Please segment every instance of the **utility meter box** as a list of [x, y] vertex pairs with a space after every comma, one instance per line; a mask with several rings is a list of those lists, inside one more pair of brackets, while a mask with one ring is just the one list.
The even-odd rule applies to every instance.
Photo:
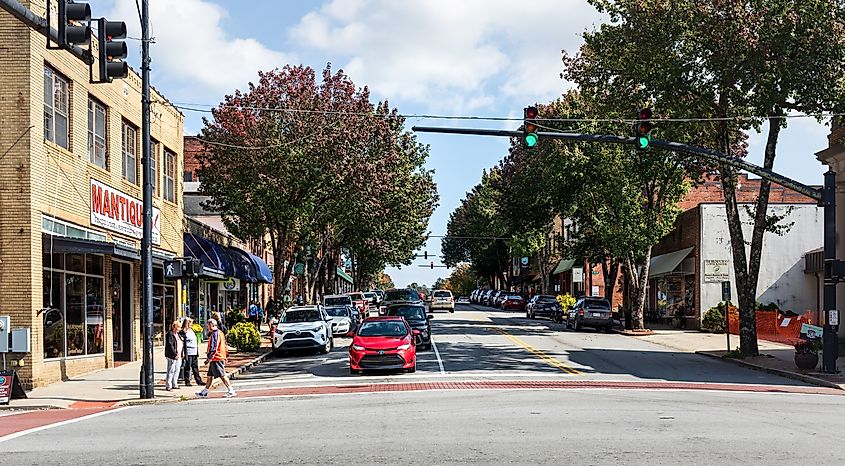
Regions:
[[9, 352], [9, 334], [10, 316], [0, 316], [0, 353]]
[[30, 344], [30, 328], [18, 328], [12, 330], [12, 344], [11, 351], [15, 353], [28, 353], [31, 351]]

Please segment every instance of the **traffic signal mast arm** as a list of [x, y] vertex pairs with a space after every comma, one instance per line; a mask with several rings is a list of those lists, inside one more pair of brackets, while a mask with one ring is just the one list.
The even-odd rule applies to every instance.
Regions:
[[[691, 154], [717, 163], [724, 164], [749, 172], [793, 190], [821, 202], [823, 190], [809, 186], [739, 158], [729, 156], [717, 151], [700, 147], [675, 142], [652, 139], [649, 143], [649, 147], [655, 147], [677, 152]], [[612, 135], [589, 134], [558, 132], [538, 132], [538, 137], [544, 139], [553, 139], [633, 145], [638, 144], [637, 138]], [[419, 132], [491, 136], [510, 137], [521, 137], [523, 132], [507, 130], [495, 130], [467, 128], [435, 127], [413, 126], [412, 131]]]

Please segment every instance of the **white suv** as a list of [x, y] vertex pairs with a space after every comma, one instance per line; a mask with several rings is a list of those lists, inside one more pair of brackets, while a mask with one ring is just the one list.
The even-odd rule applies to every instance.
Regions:
[[333, 340], [330, 319], [322, 306], [316, 305], [309, 306], [298, 306], [289, 308], [282, 314], [273, 336], [272, 347], [274, 353], [282, 354], [289, 350], [298, 349], [318, 349], [324, 354], [329, 352], [333, 347]]
[[446, 309], [450, 312], [454, 313], [455, 305], [454, 298], [450, 290], [435, 290], [432, 294], [432, 298], [430, 308], [432, 311], [436, 309]]

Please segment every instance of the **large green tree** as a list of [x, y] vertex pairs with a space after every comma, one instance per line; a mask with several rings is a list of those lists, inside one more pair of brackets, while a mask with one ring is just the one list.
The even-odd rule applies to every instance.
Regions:
[[[610, 17], [610, 22], [584, 34], [584, 44], [576, 55], [564, 57], [564, 77], [576, 83], [586, 98], [597, 104], [633, 112], [640, 105], [651, 103], [661, 117], [714, 118], [708, 122], [663, 124], [657, 134], [671, 140], [667, 130], [681, 125], [696, 126], [687, 132], [698, 136], [678, 140], [713, 148], [732, 156], [745, 156], [742, 131], [759, 128], [768, 122], [763, 166], [770, 169], [774, 164], [780, 132], [790, 111], [813, 113], [841, 108], [845, 91], [845, 15], [842, 2], [827, 0], [739, 0], [643, 2], [639, 0], [590, 0], [591, 4]], [[768, 215], [769, 182], [763, 181], [753, 212], [753, 228], [750, 241], [744, 235], [736, 198], [735, 171], [727, 166], [714, 167], [722, 180], [740, 308], [740, 348], [744, 354], [757, 354], [755, 306], [763, 238], [773, 221]]]

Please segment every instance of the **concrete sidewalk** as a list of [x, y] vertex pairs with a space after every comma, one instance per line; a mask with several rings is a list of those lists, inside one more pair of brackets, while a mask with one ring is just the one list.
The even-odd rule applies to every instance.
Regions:
[[[155, 395], [153, 400], [141, 399], [139, 393], [141, 361], [135, 361], [113, 368], [104, 369], [43, 387], [36, 388], [26, 393], [29, 398], [12, 400], [8, 406], [0, 406], [0, 410], [7, 409], [34, 409], [107, 407], [143, 403], [177, 401], [183, 397], [194, 398], [196, 393], [201, 387], [180, 385], [178, 389], [166, 391], [164, 387], [165, 374], [167, 365], [163, 347], [156, 347], [154, 351]], [[266, 337], [262, 337], [262, 346], [257, 352], [247, 353], [236, 353], [231, 346], [226, 372], [232, 377], [261, 362], [270, 352], [270, 343]], [[200, 371], [204, 380], [207, 366], [200, 366]], [[201, 344], [200, 365], [204, 359], [203, 353], [205, 346]], [[221, 384], [218, 378], [214, 386]]]
[[[804, 381], [811, 384], [845, 390], [845, 377], [841, 374], [826, 374], [815, 371], [803, 372], [796, 367], [793, 359], [794, 355], [794, 348], [789, 345], [763, 340], [758, 340], [760, 356], [740, 358], [726, 357], [727, 351], [726, 335], [709, 333], [692, 330], [653, 330], [652, 334], [633, 337], [683, 352], [691, 352], [725, 360], [725, 361], [792, 379]], [[739, 336], [731, 334], [730, 339], [730, 347], [735, 350], [739, 345]], [[840, 357], [837, 365], [841, 370], [845, 368], [845, 357]]]

